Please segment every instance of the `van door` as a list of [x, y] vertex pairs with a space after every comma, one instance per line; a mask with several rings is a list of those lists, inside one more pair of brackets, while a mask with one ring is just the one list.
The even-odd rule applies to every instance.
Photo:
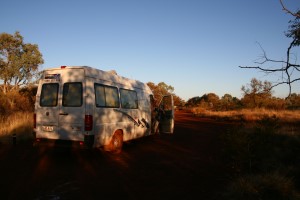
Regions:
[[58, 104], [59, 88], [60, 86], [59, 81], [56, 77], [52, 76], [45, 76], [40, 82], [37, 94], [37, 100], [35, 108], [36, 118], [36, 137], [39, 138], [56, 139], [58, 132], [58, 118], [59, 108]]
[[84, 129], [85, 105], [83, 96], [84, 92], [85, 85], [84, 76], [84, 69], [62, 69], [61, 88], [61, 100], [59, 103], [59, 110], [58, 117], [59, 131], [60, 139], [68, 140], [83, 141], [84, 139]]
[[159, 132], [163, 133], [167, 133], [172, 134], [174, 130], [174, 107], [173, 96], [171, 95], [164, 95], [159, 105], [159, 109], [161, 113], [160, 117], [159, 118]]
[[36, 138], [58, 139], [65, 140], [84, 141], [84, 128], [85, 106], [83, 98], [85, 82], [84, 81], [84, 69], [58, 69], [54, 70], [45, 71], [43, 79], [41, 81], [38, 93], [41, 95], [37, 98], [38, 100], [36, 108], [36, 122], [37, 126], [36, 131]]

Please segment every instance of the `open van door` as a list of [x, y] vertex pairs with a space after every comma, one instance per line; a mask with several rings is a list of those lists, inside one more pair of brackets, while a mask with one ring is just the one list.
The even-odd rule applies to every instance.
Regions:
[[172, 134], [174, 130], [174, 107], [173, 96], [171, 95], [164, 95], [159, 105], [159, 108], [162, 112], [161, 116], [159, 120], [159, 132], [162, 133], [167, 133]]

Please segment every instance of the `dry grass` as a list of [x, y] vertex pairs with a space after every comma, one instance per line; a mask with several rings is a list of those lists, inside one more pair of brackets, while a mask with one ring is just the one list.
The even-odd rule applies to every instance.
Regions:
[[212, 118], [217, 120], [226, 121], [232, 121], [234, 122], [243, 123], [245, 128], [249, 129], [254, 128], [257, 124], [262, 122], [266, 119], [270, 119], [272, 121], [276, 122], [278, 129], [278, 133], [282, 134], [291, 135], [295, 135], [300, 133], [300, 110], [293, 110], [295, 111], [287, 110], [282, 110], [276, 111], [278, 110], [258, 109], [245, 109], [229, 111], [213, 111], [204, 109], [199, 107], [197, 108], [192, 108], [191, 111], [195, 116], [208, 118]]
[[17, 141], [20, 142], [27, 141], [33, 137], [32, 135], [33, 129], [33, 113], [29, 112], [18, 112], [8, 116], [0, 116], [0, 143], [7, 143], [12, 141], [11, 139], [13, 134], [17, 134]]
[[235, 174], [224, 195], [224, 199], [282, 199], [300, 199], [300, 193], [299, 189], [300, 183], [299, 157], [300, 150], [299, 146], [300, 142], [300, 127], [299, 122], [300, 116], [300, 111], [277, 111], [261, 109], [259, 110], [246, 110], [227, 112], [212, 112], [201, 116], [220, 118], [228, 118], [228, 120], [237, 119], [244, 123], [237, 123], [238, 126], [230, 128], [220, 137], [225, 145], [224, 151], [224, 155]]
[[288, 123], [299, 123], [300, 121], [300, 112], [299, 110], [295, 111], [283, 110], [278, 111], [274, 110], [262, 109], [245, 109], [229, 111], [212, 111], [201, 108], [192, 108], [191, 110], [196, 116], [205, 117], [228, 120], [233, 120], [238, 121], [242, 120], [246, 122], [255, 122], [260, 120], [266, 117], [273, 117], [278, 118], [279, 122]]

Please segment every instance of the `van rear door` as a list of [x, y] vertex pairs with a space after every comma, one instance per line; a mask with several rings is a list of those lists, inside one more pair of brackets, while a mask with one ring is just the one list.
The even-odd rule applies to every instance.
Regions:
[[174, 130], [174, 107], [173, 96], [171, 95], [164, 95], [159, 105], [159, 107], [162, 111], [162, 112], [159, 123], [159, 132], [164, 133], [168, 133], [172, 134]]
[[68, 69], [66, 68], [61, 70], [61, 100], [59, 103], [59, 111], [58, 115], [59, 125], [59, 134], [61, 139], [68, 140], [73, 140], [77, 141], [79, 140], [83, 141], [84, 135], [83, 136], [84, 130], [84, 125], [85, 107], [83, 99], [83, 95], [85, 86], [84, 75], [84, 69]]
[[36, 138], [47, 138], [52, 139], [57, 138], [58, 130], [58, 119], [59, 107], [58, 103], [59, 95], [59, 87], [60, 89], [59, 77], [53, 74], [53, 76], [46, 76], [40, 81], [40, 85], [38, 89], [36, 107], [35, 106], [36, 120]]
[[83, 95], [85, 86], [84, 77], [84, 69], [71, 69], [63, 68], [65, 69], [50, 70], [45, 72], [41, 87], [40, 104], [36, 110], [37, 120], [37, 128], [37, 138], [60, 139], [65, 140], [84, 141], [84, 127], [85, 105], [83, 99]]

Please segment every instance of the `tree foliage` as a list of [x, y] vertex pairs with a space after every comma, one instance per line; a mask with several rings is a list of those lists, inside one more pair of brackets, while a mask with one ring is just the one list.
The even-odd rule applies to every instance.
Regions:
[[205, 94], [200, 97], [199, 96], [191, 98], [187, 101], [186, 105], [189, 107], [194, 107], [196, 106], [201, 107], [207, 109], [214, 109], [218, 106], [219, 102], [219, 96], [214, 93], [207, 93], [209, 94]]
[[25, 85], [31, 81], [33, 77], [38, 71], [38, 66], [43, 63], [42, 55], [39, 50], [37, 44], [24, 43], [23, 38], [19, 32], [15, 32], [15, 34], [13, 35], [6, 33], [1, 33], [0, 36], [0, 78], [3, 82], [2, 90], [4, 94], [11, 90], [18, 89], [21, 85]]
[[295, 19], [289, 21], [288, 31], [285, 33], [286, 37], [293, 39], [287, 47], [286, 55], [285, 59], [281, 60], [269, 58], [263, 48], [260, 46], [263, 52], [263, 55], [259, 61], [255, 63], [260, 66], [238, 66], [241, 68], [256, 69], [260, 71], [264, 72], [268, 74], [280, 73], [282, 78], [271, 86], [273, 88], [279, 85], [287, 84], [289, 88], [289, 96], [292, 91], [292, 84], [300, 80], [300, 66], [297, 62], [297, 59], [293, 59], [293, 54], [292, 50], [300, 45], [300, 10], [293, 12], [286, 8], [282, 0], [279, 0], [283, 10], [294, 17]]
[[214, 93], [209, 93], [204, 95], [203, 94], [202, 98], [205, 102], [209, 103], [209, 106], [212, 107], [216, 107], [218, 105], [220, 97], [219, 99], [219, 96]]
[[178, 96], [174, 93], [174, 87], [163, 82], [158, 83], [157, 85], [152, 82], [148, 82], [147, 84], [150, 88], [152, 91], [154, 95], [154, 97], [157, 101], [161, 100], [164, 95], [173, 95], [174, 105], [177, 106], [182, 106], [184, 104], [184, 100], [183, 100]]
[[238, 98], [234, 97], [233, 97], [229, 94], [224, 94], [220, 99], [219, 96], [214, 93], [207, 93], [209, 94], [205, 94], [200, 97], [199, 96], [191, 98], [187, 101], [186, 106], [191, 107], [200, 107], [208, 110], [219, 111], [224, 111], [236, 109], [240, 107], [240, 101]]
[[287, 98], [286, 99], [287, 108], [292, 109], [300, 109], [300, 94], [293, 93]]
[[255, 78], [252, 78], [250, 84], [249, 84], [245, 86], [243, 85], [241, 89], [243, 92], [244, 93], [243, 96], [242, 102], [249, 107], [253, 108], [262, 107], [270, 100], [272, 96], [272, 92], [271, 87], [272, 89], [272, 85], [270, 82], [266, 81], [263, 82]]
[[188, 107], [194, 107], [199, 105], [200, 103], [201, 97], [197, 96], [196, 96], [194, 97], [193, 97], [189, 99], [188, 100], [185, 105]]
[[158, 100], [162, 98], [162, 96], [170, 94], [173, 94], [174, 89], [175, 88], [171, 86], [166, 84], [167, 83], [161, 82], [156, 85], [152, 82], [148, 82], [147, 84], [150, 88], [152, 91], [154, 95], [154, 98]]
[[220, 102], [220, 110], [226, 110], [224, 111], [232, 110], [236, 109], [240, 107], [240, 100], [238, 98], [231, 96], [233, 95], [227, 94], [225, 94], [221, 97]]

